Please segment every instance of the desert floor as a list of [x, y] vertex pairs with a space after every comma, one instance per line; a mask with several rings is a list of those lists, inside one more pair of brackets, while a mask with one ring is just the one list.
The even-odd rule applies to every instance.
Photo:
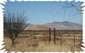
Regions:
[[[27, 52], [61, 52], [61, 51], [65, 51], [65, 52], [72, 51], [73, 53], [74, 51], [82, 51], [80, 43], [81, 44], [81, 39], [82, 39], [82, 37], [81, 34], [76, 34], [75, 46], [74, 46], [74, 35], [72, 34], [70, 36], [66, 34], [63, 35], [63, 39], [62, 39], [62, 45], [61, 45], [61, 36], [59, 35], [56, 36], [56, 44], [54, 44], [54, 42], [53, 42], [54, 39], [53, 38], [54, 36], [53, 35], [51, 36], [51, 42], [49, 43], [49, 41], [48, 41], [48, 36], [42, 36], [42, 37], [39, 36], [40, 37], [36, 36], [37, 37], [36, 39], [32, 37], [29, 37], [29, 38], [24, 36], [24, 37], [19, 37], [14, 41], [14, 46], [12, 45], [11, 40], [9, 37], [4, 37], [4, 44], [5, 45], [3, 49], [6, 49], [6, 51], [11, 52], [12, 51], [18, 52], [21, 51], [21, 52], [24, 52], [27, 51]], [[66, 35], [66, 36], [65, 36]], [[38, 38], [38, 39], [37, 38]]]

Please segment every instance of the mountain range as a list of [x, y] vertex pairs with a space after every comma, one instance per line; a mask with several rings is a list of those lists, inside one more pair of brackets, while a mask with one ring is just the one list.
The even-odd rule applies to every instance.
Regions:
[[[56, 21], [54, 22], [43, 24], [42, 25], [52, 29], [55, 28], [57, 29], [55, 30], [82, 30], [82, 25], [77, 23], [69, 22], [69, 21], [57, 22]], [[33, 26], [33, 24], [29, 24], [31, 25], [28, 25], [28, 27]]]

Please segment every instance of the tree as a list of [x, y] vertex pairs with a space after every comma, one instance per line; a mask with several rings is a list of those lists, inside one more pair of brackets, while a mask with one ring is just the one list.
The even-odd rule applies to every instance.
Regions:
[[27, 16], [25, 16], [23, 11], [19, 12], [13, 12], [15, 11], [11, 12], [8, 12], [4, 14], [4, 33], [8, 34], [9, 37], [12, 41], [12, 45], [14, 45], [14, 41], [18, 36], [18, 34], [24, 30], [27, 26], [29, 24], [25, 23], [28, 21]]
[[[84, 14], [82, 13], [83, 9], [82, 8], [85, 7], [85, 5], [83, 5], [84, 2], [81, 2], [79, 1], [79, 2], [74, 2], [74, 1], [68, 2], [66, 1], [66, 2], [58, 2], [57, 5], [55, 5], [55, 7], [53, 7], [53, 9], [51, 10], [51, 14], [53, 12], [53, 10], [57, 9], [58, 8], [60, 9], [58, 11], [56, 10], [56, 14], [54, 15], [55, 18], [57, 16], [58, 17], [60, 15], [61, 16], [61, 13], [63, 13], [63, 18], [69, 18], [69, 19], [72, 19], [75, 18], [75, 16], [80, 14], [81, 15]], [[54, 5], [56, 2], [54, 2], [48, 6], [46, 10], [49, 9], [49, 7], [52, 7], [52, 5]], [[70, 11], [70, 9], [72, 9], [72, 11], [71, 12], [69, 12], [70, 13], [69, 16], [67, 17], [66, 13], [68, 14], [68, 12], [65, 11]], [[80, 22], [82, 22], [81, 20]], [[59, 3], [62, 3], [62, 4]], [[62, 4], [64, 4], [62, 5]], [[83, 6], [82, 6], [83, 5]]]

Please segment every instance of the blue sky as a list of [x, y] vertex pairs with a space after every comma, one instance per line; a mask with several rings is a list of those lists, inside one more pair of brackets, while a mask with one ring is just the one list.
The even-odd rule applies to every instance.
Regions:
[[[49, 2], [51, 1], [45, 2], [16, 2], [18, 1], [14, 2], [9, 1], [5, 4], [7, 5], [3, 5], [5, 6], [4, 11], [6, 13], [8, 11], [12, 12], [13, 10], [21, 12], [19, 11], [25, 11], [25, 13], [27, 17], [28, 19], [29, 17], [28, 23], [35, 24], [43, 24], [52, 22], [57, 21], [57, 22], [68, 21], [78, 23], [79, 23], [79, 25], [82, 20], [82, 16], [81, 12], [76, 14], [77, 10], [76, 9], [72, 7], [73, 8], [69, 8], [65, 9], [67, 8], [63, 8], [60, 6], [68, 6], [64, 3], [66, 2]], [[78, 2], [72, 2], [78, 7], [80, 7], [80, 3]], [[68, 3], [67, 1], [66, 3]]]

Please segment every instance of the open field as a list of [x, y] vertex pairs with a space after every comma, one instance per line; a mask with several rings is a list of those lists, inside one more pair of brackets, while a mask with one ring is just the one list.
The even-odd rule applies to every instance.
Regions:
[[[56, 52], [66, 51], [64, 52], [71, 51], [73, 52], [74, 51], [82, 51], [81, 47], [83, 46], [81, 46], [82, 42], [81, 44], [82, 40], [82, 34], [80, 33], [75, 34], [75, 33], [73, 34], [69, 33], [65, 34], [67, 33], [62, 34], [56, 33], [56, 41], [54, 45], [54, 37], [52, 32], [51, 35], [51, 40], [49, 44], [49, 34], [47, 33], [42, 32], [44, 33], [36, 33], [36, 34], [32, 32], [33, 33], [27, 34], [28, 33], [24, 34], [19, 34], [18, 38], [15, 40], [14, 46], [12, 46], [11, 41], [12, 40], [8, 37], [4, 37], [4, 43], [5, 47], [3, 48], [7, 49], [5, 50], [9, 52], [12, 51], [16, 51], [16, 52], [20, 51], [25, 52], [25, 51], [32, 52], [50, 52], [50, 51], [54, 52], [58, 51]], [[75, 43], [74, 40], [74, 36], [75, 35]], [[61, 37], [62, 35], [62, 39]]]

